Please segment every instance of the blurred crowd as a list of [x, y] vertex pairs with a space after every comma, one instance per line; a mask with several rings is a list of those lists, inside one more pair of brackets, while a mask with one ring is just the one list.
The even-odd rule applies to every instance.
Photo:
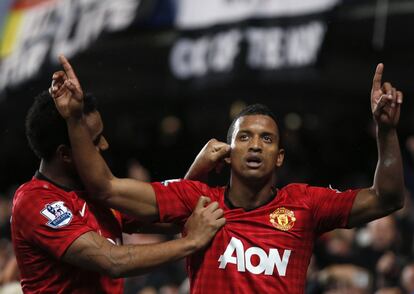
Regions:
[[[327, 293], [332, 294], [344, 294], [348, 293], [363, 294], [367, 293], [386, 294], [414, 294], [414, 135], [407, 138], [403, 147], [406, 188], [406, 201], [403, 209], [392, 215], [374, 221], [362, 227], [348, 230], [340, 229], [327, 233], [320, 237], [315, 246], [314, 253], [308, 271], [307, 294]], [[159, 268], [149, 274], [126, 279], [125, 294], [159, 294], [188, 293], [189, 287], [185, 271], [185, 260]], [[10, 229], [10, 220], [12, 201], [14, 192], [17, 187], [10, 187], [7, 191], [2, 193], [0, 199], [0, 225], [1, 229], [0, 248], [0, 294], [7, 293], [21, 293], [19, 282], [19, 275], [12, 247]], [[136, 234], [130, 235], [124, 234], [124, 243], [146, 244], [160, 242], [180, 236], [174, 236], [151, 234]], [[146, 181], [151, 181], [150, 172], [136, 160], [131, 158], [126, 167], [128, 177]]]

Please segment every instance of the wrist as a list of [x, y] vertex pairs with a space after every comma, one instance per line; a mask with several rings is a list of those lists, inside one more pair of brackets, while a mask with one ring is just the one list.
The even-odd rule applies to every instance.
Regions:
[[83, 122], [83, 116], [81, 115], [79, 116], [70, 116], [66, 118], [65, 119], [68, 125], [79, 124]]
[[198, 242], [194, 239], [190, 237], [188, 235], [180, 239], [184, 242], [186, 250], [189, 254], [191, 254], [195, 252], [200, 249], [201, 249], [201, 247]]
[[377, 124], [377, 134], [383, 134], [387, 135], [385, 134], [395, 133], [396, 131], [396, 127], [394, 126], [385, 125]]

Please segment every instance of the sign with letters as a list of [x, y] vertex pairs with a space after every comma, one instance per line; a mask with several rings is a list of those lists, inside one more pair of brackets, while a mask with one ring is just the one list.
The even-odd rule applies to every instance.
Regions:
[[213, 0], [209, 1], [199, 0], [179, 0], [176, 19], [176, 26], [180, 31], [180, 35], [172, 46], [170, 53], [170, 71], [175, 78], [180, 81], [207, 78], [214, 75], [237, 75], [237, 72], [254, 72], [279, 73], [285, 70], [298, 69], [315, 65], [327, 28], [326, 16], [339, 1], [335, 0], [311, 0], [307, 1], [295, 0]]

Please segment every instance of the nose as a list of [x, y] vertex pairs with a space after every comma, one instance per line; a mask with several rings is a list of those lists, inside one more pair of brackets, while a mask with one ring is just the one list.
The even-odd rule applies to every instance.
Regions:
[[99, 152], [100, 151], [104, 151], [108, 149], [109, 148], [109, 144], [105, 137], [103, 136], [102, 136], [98, 145]]
[[260, 152], [262, 151], [262, 142], [259, 136], [254, 136], [250, 142], [249, 151]]

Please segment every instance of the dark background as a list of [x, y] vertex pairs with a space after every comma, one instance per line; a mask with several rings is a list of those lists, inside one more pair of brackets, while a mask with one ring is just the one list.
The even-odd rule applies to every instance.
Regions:
[[[171, 41], [178, 32], [167, 26], [135, 26], [121, 33], [103, 35], [95, 44], [71, 60], [85, 89], [97, 96], [105, 124], [105, 135], [111, 145], [106, 156], [116, 176], [126, 176], [126, 164], [132, 158], [136, 158], [150, 170], [154, 180], [182, 177], [201, 147], [212, 137], [224, 140], [230, 120], [230, 110], [235, 100], [249, 104], [259, 102], [269, 105], [278, 116], [285, 135], [287, 154], [281, 177], [281, 184], [294, 181], [305, 181], [315, 185], [331, 185], [341, 188], [370, 185], [376, 162], [376, 149], [369, 101], [372, 78], [377, 62], [385, 63], [385, 80], [391, 82], [405, 94], [399, 129], [402, 147], [406, 156], [405, 142], [414, 132], [414, 116], [412, 79], [414, 75], [414, 2], [393, 0], [389, 4], [383, 44], [374, 42], [375, 8], [379, 1], [360, 1], [346, 1], [337, 8], [330, 20], [325, 42], [316, 66], [305, 70], [298, 74], [293, 73], [280, 76], [264, 76], [259, 79], [247, 74], [234, 78], [207, 84], [178, 82], [171, 77], [168, 67], [168, 57]], [[35, 95], [49, 86], [51, 74], [58, 68], [47, 68], [37, 77], [2, 94], [0, 102], [0, 191], [5, 191], [12, 185], [24, 182], [31, 177], [38, 166], [38, 160], [27, 146], [24, 131], [24, 117]], [[285, 121], [291, 113], [298, 114], [303, 124], [297, 129], [290, 129]], [[162, 128], [164, 118], [171, 117], [181, 125], [170, 133]]]

